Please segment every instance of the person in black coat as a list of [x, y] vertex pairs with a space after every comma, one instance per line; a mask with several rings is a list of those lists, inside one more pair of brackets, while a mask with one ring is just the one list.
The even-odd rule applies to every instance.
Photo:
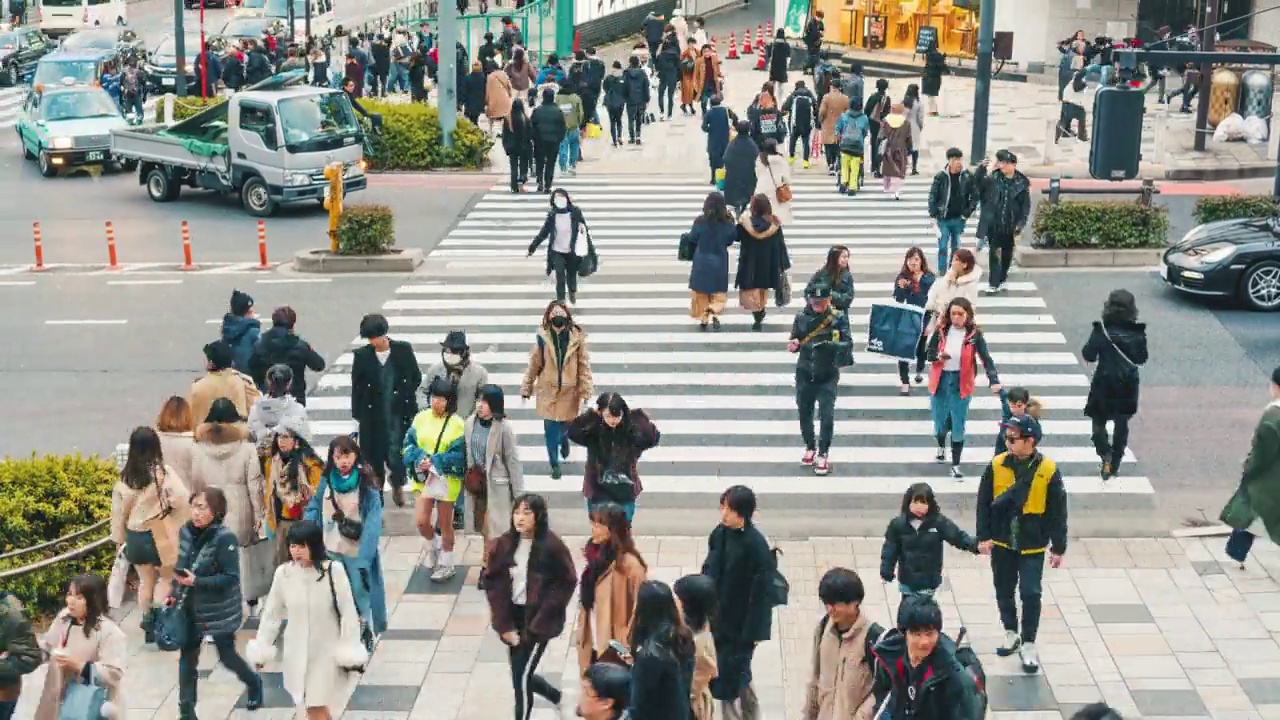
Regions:
[[246, 85], [253, 85], [271, 77], [274, 71], [272, 63], [263, 44], [254, 41], [250, 47], [246, 57], [245, 66], [245, 79]]
[[754, 717], [758, 702], [751, 686], [751, 662], [756, 645], [771, 638], [772, 607], [768, 601], [768, 589], [775, 563], [768, 541], [752, 522], [757, 499], [750, 488], [738, 485], [726, 489], [720, 499], [721, 524], [710, 533], [707, 556], [700, 572], [715, 581], [718, 603], [718, 612], [712, 628], [716, 648], [718, 677], [712, 684], [712, 695], [728, 707], [722, 707], [724, 717]]
[[768, 59], [769, 80], [774, 82], [778, 96], [785, 95], [785, 85], [787, 81], [787, 70], [791, 55], [791, 47], [786, 39], [784, 30], [780, 28], [776, 31], [775, 39], [766, 50]]
[[716, 171], [724, 166], [724, 156], [730, 141], [730, 132], [736, 121], [736, 117], [730, 109], [722, 105], [722, 97], [716, 93], [711, 100], [711, 108], [704, 114], [702, 129], [707, 135], [707, 152], [711, 175], [711, 184], [716, 185]]
[[622, 62], [614, 60], [613, 68], [602, 81], [602, 90], [604, 94], [604, 103], [609, 119], [611, 142], [613, 147], [622, 146], [623, 115], [626, 105], [626, 82], [622, 75]]
[[275, 364], [286, 364], [293, 373], [291, 393], [301, 405], [306, 405], [306, 384], [305, 373], [307, 369], [317, 372], [323, 371], [326, 365], [324, 359], [309, 344], [293, 332], [297, 319], [296, 313], [290, 306], [281, 306], [274, 310], [271, 317], [272, 327], [261, 335], [249, 358], [249, 373], [259, 388], [265, 392], [267, 370]]
[[533, 158], [533, 141], [530, 121], [525, 113], [523, 99], [517, 98], [512, 101], [511, 109], [504, 121], [502, 131], [502, 146], [509, 159], [511, 193], [521, 192], [528, 178], [528, 171]]
[[245, 81], [244, 66], [233, 47], [228, 49], [222, 62], [221, 79], [226, 88], [234, 92], [242, 87]]
[[584, 80], [586, 84], [586, 91], [582, 94], [583, 104], [591, 122], [600, 124], [598, 113], [598, 106], [602, 91], [603, 82], [607, 71], [605, 63], [596, 56], [595, 48], [587, 48], [585, 52], [586, 57], [583, 66]]
[[880, 576], [887, 584], [897, 577], [901, 598], [898, 613], [898, 624], [901, 628], [905, 604], [915, 597], [933, 597], [942, 582], [944, 542], [974, 555], [978, 552], [977, 540], [941, 513], [932, 488], [927, 482], [915, 483], [904, 493], [900, 514], [889, 522], [882, 550]]
[[564, 113], [554, 100], [556, 91], [550, 86], [542, 90], [542, 103], [532, 112], [531, 121], [534, 149], [535, 173], [538, 193], [550, 193], [560, 146], [568, 130]]
[[791, 130], [788, 157], [794, 162], [797, 142], [800, 142], [804, 161], [804, 168], [808, 169], [811, 155], [810, 135], [813, 131], [818, 112], [818, 101], [802, 80], [798, 80], [793, 91], [783, 104], [783, 112], [791, 117]]
[[658, 92], [658, 105], [659, 109], [658, 118], [662, 119], [664, 111], [667, 119], [672, 117], [674, 109], [674, 97], [679, 84], [680, 72], [680, 48], [674, 30], [670, 30], [664, 39], [655, 62], [655, 68], [659, 83]]
[[938, 116], [937, 98], [939, 94], [942, 77], [947, 71], [945, 55], [939, 51], [935, 41], [925, 55], [925, 66], [922, 72], [921, 92], [926, 98], [927, 111], [930, 116]]
[[405, 433], [418, 411], [417, 392], [422, 380], [422, 374], [410, 343], [388, 338], [389, 326], [385, 317], [379, 314], [365, 315], [360, 324], [360, 336], [369, 342], [353, 352], [351, 374], [351, 413], [358, 426], [359, 442], [363, 454], [377, 475], [380, 490], [385, 487], [386, 469], [389, 465], [393, 500], [398, 507], [404, 506], [403, 487], [406, 481], [406, 472], [400, 454]]
[[628, 642], [632, 659], [631, 674], [631, 697], [626, 716], [629, 720], [691, 720], [692, 710], [690, 697], [695, 661], [695, 645], [690, 629], [683, 623], [672, 589], [662, 581], [650, 580], [641, 584], [636, 594], [635, 611]]
[[[1081, 353], [1087, 363], [1098, 363], [1093, 374], [1084, 412], [1092, 421], [1092, 440], [1101, 461], [1100, 477], [1106, 480], [1118, 473], [1128, 441], [1130, 419], [1138, 410], [1140, 368], [1149, 359], [1144, 323], [1139, 322], [1135, 299], [1128, 290], [1113, 290], [1104, 305], [1101, 320], [1093, 322], [1092, 331]], [[1114, 432], [1109, 439], [1107, 431], [1107, 422], [1114, 423]]]
[[637, 145], [641, 144], [641, 129], [643, 116], [651, 97], [649, 78], [640, 66], [640, 62], [638, 56], [632, 55], [629, 59], [629, 66], [622, 74], [625, 90], [625, 103], [628, 126], [629, 144]]
[[587, 254], [587, 249], [580, 246], [580, 242], [584, 245], [589, 241], [580, 235], [580, 228], [586, 228], [584, 216], [579, 208], [574, 204], [566, 191], [558, 188], [551, 193], [551, 205], [541, 229], [528, 248], [528, 256], [532, 256], [543, 242], [547, 242], [546, 275], [556, 273], [556, 300], [564, 302], [567, 290], [570, 304], [576, 304], [579, 259]]
[[464, 114], [473, 124], [477, 124], [480, 115], [484, 112], [486, 103], [486, 76], [482, 69], [481, 63], [477, 61], [472, 63], [470, 72], [466, 77], [463, 84], [458, 88], [463, 98]]
[[755, 170], [760, 148], [750, 136], [750, 122], [745, 120], [739, 120], [735, 126], [736, 136], [727, 146], [723, 156], [722, 166], [725, 170], [723, 193], [728, 204], [738, 214], [744, 212], [754, 193], [757, 182]]

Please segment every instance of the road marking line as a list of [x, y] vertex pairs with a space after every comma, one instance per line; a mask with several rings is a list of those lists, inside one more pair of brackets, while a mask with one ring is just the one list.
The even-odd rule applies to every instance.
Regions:
[[36, 285], [35, 281], [0, 281], [0, 287], [22, 287]]
[[330, 283], [333, 278], [282, 278], [278, 279], [260, 279], [255, 282], [258, 284], [295, 284], [318, 283]]
[[175, 285], [183, 283], [183, 279], [151, 279], [149, 280], [128, 280], [108, 281], [106, 285]]
[[109, 320], [46, 320], [45, 325], [125, 325], [129, 321], [126, 319], [111, 319]]

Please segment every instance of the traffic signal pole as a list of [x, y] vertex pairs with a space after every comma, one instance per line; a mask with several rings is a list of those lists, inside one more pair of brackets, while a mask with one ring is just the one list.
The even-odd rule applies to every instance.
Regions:
[[457, 106], [457, 49], [458, 38], [457, 9], [453, 0], [441, 0], [438, 9], [438, 67], [439, 91], [437, 95], [437, 106], [443, 144], [448, 150], [453, 148], [453, 133], [456, 126]]
[[184, 0], [174, 0], [174, 36], [176, 60], [175, 71], [175, 93], [177, 97], [184, 97], [188, 94], [185, 79], [186, 64], [184, 34]]
[[[1199, 101], [1197, 108], [1194, 143], [1194, 149], [1201, 152], [1205, 150], [1207, 145], [1209, 101], [1213, 65], [1211, 61], [1205, 60], [1200, 64]], [[1216, 32], [1216, 24], [1215, 19], [1217, 2], [1208, 2], [1204, 4], [1205, 14], [1203, 25], [1205, 29], [1201, 35], [1201, 53], [1211, 53], [1214, 48]]]
[[975, 74], [975, 88], [971, 151], [970, 162], [975, 164], [981, 162], [987, 154], [986, 150], [990, 104], [992, 63], [994, 32], [995, 0], [982, 0], [980, 7], [980, 15]]

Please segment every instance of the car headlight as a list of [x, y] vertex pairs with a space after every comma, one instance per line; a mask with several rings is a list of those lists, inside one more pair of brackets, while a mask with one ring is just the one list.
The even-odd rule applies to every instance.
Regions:
[[1219, 247], [1201, 255], [1194, 257], [1197, 264], [1206, 265], [1215, 264], [1227, 259], [1234, 254], [1236, 247], [1232, 245], [1228, 245]]
[[357, 162], [351, 164], [346, 168], [345, 177], [352, 178], [364, 175], [364, 171], [363, 162]]
[[292, 173], [287, 176], [287, 184], [290, 186], [303, 186], [311, 184], [311, 180], [309, 175], [304, 173]]
[[70, 149], [73, 145], [73, 140], [69, 137], [58, 137], [51, 140], [50, 145], [53, 149]]

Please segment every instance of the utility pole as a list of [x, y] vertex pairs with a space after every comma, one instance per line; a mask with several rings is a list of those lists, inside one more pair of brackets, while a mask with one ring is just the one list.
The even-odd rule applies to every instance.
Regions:
[[437, 108], [444, 146], [448, 149], [453, 149], [453, 132], [456, 126], [457, 112], [457, 55], [456, 50], [458, 39], [457, 14], [456, 3], [452, 0], [443, 0], [439, 3], [438, 16], [438, 62], [439, 91], [437, 97]]
[[[1205, 61], [1200, 64], [1199, 101], [1197, 109], [1194, 139], [1194, 149], [1199, 152], [1205, 151], [1208, 135], [1208, 123], [1209, 101], [1213, 63]], [[1216, 31], [1216, 12], [1217, 0], [1212, 0], [1204, 4], [1204, 21], [1200, 26], [1204, 28], [1201, 38], [1201, 52], [1210, 52], [1214, 50]]]
[[294, 0], [286, 0], [287, 4], [287, 18], [289, 33], [289, 42], [294, 42], [296, 37], [296, 13]]
[[312, 9], [312, 0], [307, 0], [305, 7], [305, 12], [304, 29], [306, 40], [303, 45], [304, 52], [308, 50], [311, 42], [311, 31]]
[[186, 67], [184, 32], [184, 0], [174, 0], [174, 35], [176, 62], [175, 69], [175, 93], [178, 98], [187, 96]]
[[991, 76], [994, 32], [995, 0], [981, 0], [975, 75], [975, 89], [970, 162], [975, 164], [981, 162], [987, 155], [987, 142], [991, 87]]

